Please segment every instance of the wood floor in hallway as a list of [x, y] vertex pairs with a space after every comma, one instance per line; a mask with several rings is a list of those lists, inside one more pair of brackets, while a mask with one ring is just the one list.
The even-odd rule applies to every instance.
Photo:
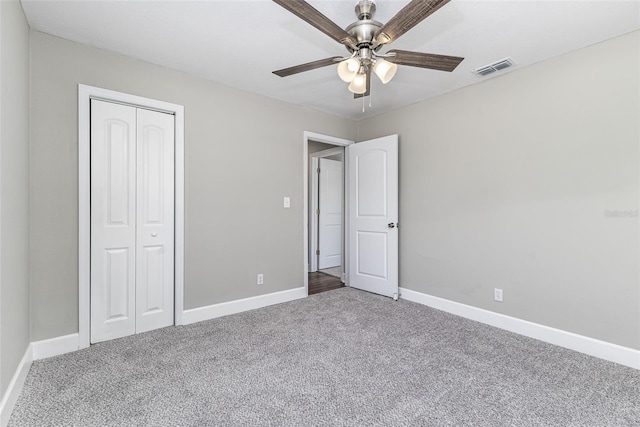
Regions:
[[308, 280], [309, 287], [308, 288], [309, 292], [307, 293], [310, 295], [332, 290], [337, 289], [344, 287], [344, 285], [339, 278], [320, 272], [313, 272], [309, 273]]

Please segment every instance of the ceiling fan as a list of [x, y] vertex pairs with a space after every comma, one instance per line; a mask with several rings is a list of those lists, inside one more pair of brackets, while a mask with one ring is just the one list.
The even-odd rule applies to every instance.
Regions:
[[384, 84], [388, 83], [396, 73], [398, 65], [403, 65], [452, 72], [465, 58], [400, 50], [391, 50], [384, 54], [379, 52], [382, 47], [394, 41], [451, 0], [412, 0], [384, 25], [372, 19], [376, 9], [375, 0], [359, 0], [354, 8], [358, 19], [344, 30], [304, 0], [273, 0], [273, 1], [321, 31], [336, 41], [344, 45], [351, 55], [344, 57], [336, 56], [275, 71], [273, 73], [282, 77], [316, 69], [337, 63], [338, 76], [349, 84], [348, 88], [356, 98], [369, 95], [371, 72], [375, 73]]

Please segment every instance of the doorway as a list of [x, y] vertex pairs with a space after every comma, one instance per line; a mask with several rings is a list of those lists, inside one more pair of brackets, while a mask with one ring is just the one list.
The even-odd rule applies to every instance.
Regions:
[[337, 147], [315, 141], [309, 141], [310, 173], [309, 204], [310, 208], [309, 217], [309, 295], [343, 287], [344, 261], [344, 241], [345, 237], [344, 228], [344, 147]]
[[[162, 117], [172, 123], [166, 132], [172, 136], [174, 145], [170, 154], [146, 149], [157, 145], [157, 138], [160, 127], [156, 122], [150, 126], [135, 126], [131, 136], [144, 141], [136, 147], [137, 154], [130, 150], [132, 160], [141, 155], [142, 165], [129, 172], [142, 187], [147, 186], [149, 190], [141, 200], [129, 200], [142, 208], [133, 210], [137, 213], [129, 220], [119, 222], [136, 224], [144, 235], [132, 238], [141, 244], [128, 250], [121, 249], [112, 251], [112, 260], [107, 259], [106, 270], [112, 269], [114, 274], [131, 270], [115, 266], [117, 260], [125, 262], [127, 250], [137, 252], [138, 263], [143, 266], [130, 276], [139, 282], [171, 283], [171, 288], [164, 293], [162, 298], [171, 298], [170, 303], [160, 301], [153, 292], [143, 286], [140, 293], [152, 299], [136, 298], [136, 289], [125, 298], [120, 291], [112, 295], [120, 298], [116, 306], [112, 300], [108, 308], [122, 309], [125, 305], [129, 306], [127, 317], [133, 316], [140, 328], [133, 327], [133, 331], [138, 332], [170, 324], [182, 324], [183, 309], [184, 245], [184, 114], [183, 106], [79, 84], [79, 318], [79, 348], [87, 348], [93, 339], [92, 335], [92, 276], [97, 268], [92, 262], [92, 247], [96, 242], [92, 225], [92, 179], [96, 179], [91, 153], [92, 122], [92, 104], [103, 103], [135, 111], [132, 115], [135, 119], [144, 121], [148, 116]], [[161, 159], [164, 169], [170, 169], [173, 174], [171, 178], [174, 194], [158, 196], [159, 186], [153, 183], [153, 176]], [[173, 216], [170, 229], [159, 229], [159, 218], [149, 209], [148, 221], [138, 218], [147, 208], [152, 208], [153, 199], [165, 205], [160, 217]], [[112, 176], [106, 174], [108, 185], [122, 185], [125, 174], [119, 173]], [[120, 158], [126, 144], [119, 144], [114, 141], [112, 161]], [[108, 123], [121, 123], [114, 128], [115, 135], [124, 132], [130, 124], [109, 119]], [[159, 323], [146, 321], [162, 312], [163, 320]], [[107, 323], [122, 319], [122, 314], [114, 313]], [[110, 207], [106, 214], [111, 215], [118, 212]], [[172, 250], [172, 257], [166, 257], [169, 246]], [[136, 300], [132, 306], [130, 301], [132, 294]], [[155, 280], [160, 276], [165, 276], [166, 280]], [[163, 257], [173, 259], [161, 262]], [[140, 302], [146, 302], [139, 307], [135, 306]], [[163, 245], [157, 243], [163, 238]], [[102, 164], [109, 164], [110, 160]]]
[[398, 134], [360, 142], [356, 144], [351, 141], [308, 132], [305, 132], [303, 141], [304, 223], [304, 285], [309, 294], [309, 272], [312, 259], [310, 255], [310, 231], [309, 174], [310, 170], [309, 141], [314, 141], [344, 148], [344, 174], [345, 178], [344, 195], [344, 220], [343, 259], [344, 285], [398, 299], [399, 295], [398, 266]]
[[304, 197], [305, 233], [304, 252], [305, 274], [305, 286], [309, 295], [343, 287], [347, 281], [345, 255], [346, 247], [345, 219], [346, 215], [345, 194], [345, 147], [353, 143], [352, 141], [306, 132], [304, 136], [304, 177], [305, 193]]

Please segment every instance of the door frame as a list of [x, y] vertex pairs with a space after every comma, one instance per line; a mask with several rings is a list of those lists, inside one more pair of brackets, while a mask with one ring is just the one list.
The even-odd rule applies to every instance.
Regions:
[[[309, 167], [309, 156], [308, 147], [309, 141], [314, 141], [342, 147], [347, 147], [356, 141], [326, 135], [307, 131], [303, 131], [303, 136], [303, 231], [303, 270], [304, 274], [303, 281], [306, 294], [308, 295], [309, 251]], [[343, 161], [345, 178], [345, 186], [346, 188], [347, 166], [347, 150], [345, 149]], [[345, 272], [344, 282], [348, 285], [348, 265], [346, 259], [343, 267]], [[345, 237], [344, 243], [344, 251], [348, 254], [348, 243]], [[348, 205], [346, 202], [344, 214], [347, 215], [348, 211]], [[345, 236], [348, 231], [347, 224], [345, 224]], [[348, 195], [345, 187], [345, 201]]]
[[78, 84], [78, 200], [79, 242], [78, 259], [79, 287], [78, 291], [79, 349], [90, 347], [90, 232], [91, 226], [90, 215], [90, 100], [94, 99], [148, 109], [174, 115], [175, 125], [175, 176], [174, 261], [174, 325], [183, 325], [184, 299], [184, 107], [180, 105], [91, 86]]
[[[319, 226], [317, 217], [314, 213], [319, 207], [318, 203], [319, 195], [319, 182], [317, 173], [311, 173], [311, 204], [309, 208], [309, 222], [310, 226], [309, 231], [311, 236], [309, 249], [315, 248], [318, 249]], [[344, 198], [345, 184], [344, 164], [346, 151], [344, 147], [333, 148], [309, 154], [312, 160], [312, 172], [319, 167], [319, 159], [332, 156], [338, 154], [342, 154], [342, 182], [343, 186], [342, 209], [343, 223], [341, 239], [344, 247], [345, 238], [344, 231], [344, 211], [346, 203]], [[309, 265], [309, 271], [314, 272], [318, 270], [318, 258], [313, 256], [311, 250], [309, 253], [310, 260]], [[345, 253], [342, 254], [343, 259], [341, 264], [344, 268], [344, 261]]]

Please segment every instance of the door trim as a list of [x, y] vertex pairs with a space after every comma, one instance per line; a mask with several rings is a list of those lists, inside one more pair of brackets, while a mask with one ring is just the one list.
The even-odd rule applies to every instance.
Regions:
[[[309, 250], [309, 194], [308, 190], [309, 186], [308, 171], [309, 167], [308, 163], [309, 161], [308, 144], [310, 140], [337, 146], [345, 147], [354, 143], [355, 141], [330, 136], [307, 131], [303, 131], [303, 136], [303, 229], [303, 265], [305, 294], [308, 295], [308, 276], [309, 262], [308, 258]], [[348, 265], [346, 262], [344, 266], [345, 272], [345, 283], [348, 284]], [[345, 153], [343, 161], [345, 168], [343, 173], [347, 173], [347, 154], [345, 149]], [[345, 239], [345, 253], [348, 253], [348, 244]], [[348, 212], [348, 204], [345, 204], [345, 216]], [[345, 223], [345, 235], [348, 231], [347, 226]], [[349, 196], [345, 191], [345, 197]]]
[[[318, 249], [318, 221], [317, 216], [313, 213], [319, 208], [318, 203], [319, 190], [318, 192], [318, 174], [311, 172], [311, 204], [309, 208], [309, 230], [311, 236], [310, 243], [310, 249], [314, 248]], [[312, 171], [317, 169], [319, 165], [319, 159], [338, 154], [342, 154], [343, 177], [342, 175], [343, 191], [344, 194], [344, 184], [345, 180], [344, 171], [344, 164], [345, 152], [344, 147], [333, 148], [309, 154], [312, 160]], [[310, 252], [309, 272], [314, 272], [318, 270], [318, 258]], [[343, 196], [342, 204], [343, 216], [344, 223], [344, 215], [345, 201]], [[342, 238], [344, 247], [345, 236], [343, 234]], [[344, 260], [344, 252], [343, 254], [343, 262]]]
[[95, 99], [134, 106], [171, 114], [175, 117], [175, 208], [174, 301], [174, 325], [183, 325], [184, 299], [184, 106], [100, 88], [79, 84], [78, 89], [78, 208], [79, 233], [78, 268], [79, 277], [78, 302], [79, 328], [79, 349], [89, 347], [90, 343], [90, 154], [90, 100]]

